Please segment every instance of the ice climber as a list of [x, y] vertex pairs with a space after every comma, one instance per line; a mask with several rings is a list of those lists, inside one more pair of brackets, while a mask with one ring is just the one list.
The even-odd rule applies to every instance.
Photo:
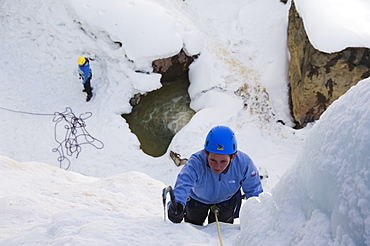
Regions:
[[242, 197], [241, 188], [247, 198], [258, 196], [263, 190], [258, 170], [248, 155], [242, 152], [237, 150], [237, 142], [233, 130], [226, 126], [216, 126], [210, 130], [205, 140], [204, 149], [192, 154], [188, 161], [184, 166], [178, 175], [174, 188], [174, 192], [176, 203], [169, 202], [168, 207], [168, 218], [174, 223], [179, 223], [183, 220], [196, 225], [203, 225], [208, 215], [208, 223], [215, 223], [215, 215], [211, 208], [213, 205], [217, 205], [218, 217], [219, 222], [234, 223], [234, 218], [238, 217]]
[[83, 92], [87, 92], [87, 96], [86, 100], [88, 103], [91, 99], [93, 94], [92, 93], [91, 81], [92, 75], [92, 71], [90, 68], [89, 59], [84, 57], [79, 57], [78, 60], [78, 70], [80, 78], [81, 79], [84, 81], [82, 82], [84, 86]]

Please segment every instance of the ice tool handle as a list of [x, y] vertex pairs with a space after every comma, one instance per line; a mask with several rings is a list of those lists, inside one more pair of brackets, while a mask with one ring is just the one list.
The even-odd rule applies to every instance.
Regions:
[[163, 202], [165, 205], [167, 194], [168, 193], [170, 193], [171, 202], [174, 204], [176, 203], [176, 201], [175, 197], [174, 192], [171, 186], [168, 186], [164, 188], [163, 191]]
[[171, 186], [168, 186], [164, 188], [162, 192], [163, 203], [164, 211], [164, 221], [166, 221], [166, 203], [167, 193], [170, 193], [171, 202], [175, 205], [176, 204], [176, 200], [175, 197], [174, 192]]

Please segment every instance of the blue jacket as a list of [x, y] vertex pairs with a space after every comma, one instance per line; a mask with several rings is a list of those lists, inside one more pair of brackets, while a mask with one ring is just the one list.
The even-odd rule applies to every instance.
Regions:
[[202, 150], [193, 154], [189, 159], [178, 175], [174, 190], [176, 201], [185, 206], [187, 200], [189, 196], [196, 200], [206, 204], [214, 204], [229, 200], [241, 187], [247, 198], [254, 196], [258, 196], [263, 191], [259, 174], [257, 169], [248, 155], [240, 151], [238, 151], [234, 159], [229, 165], [227, 170], [220, 174], [215, 174], [211, 169], [208, 164], [206, 153]]
[[81, 66], [79, 64], [78, 67], [79, 74], [83, 80], [83, 82], [81, 83], [85, 84], [87, 80], [91, 75], [90, 65], [89, 62], [86, 62], [85, 64]]

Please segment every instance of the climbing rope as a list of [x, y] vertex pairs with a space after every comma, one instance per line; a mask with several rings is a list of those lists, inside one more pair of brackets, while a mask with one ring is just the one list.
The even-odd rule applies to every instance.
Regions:
[[218, 219], [219, 209], [216, 205], [212, 205], [214, 206], [211, 206], [211, 211], [214, 212], [216, 221], [216, 225], [218, 233], [219, 241], [220, 241], [220, 245], [223, 246], [223, 244], [221, 234], [219, 223]]
[[[70, 166], [70, 160], [66, 157], [64, 153], [64, 148], [67, 155], [71, 156], [75, 153], [77, 159], [82, 149], [82, 145], [88, 144], [93, 146], [97, 149], [101, 149], [105, 146], [101, 141], [91, 136], [86, 129], [85, 120], [92, 116], [92, 112], [87, 112], [82, 114], [78, 117], [76, 117], [71, 108], [67, 107], [65, 112], [60, 113], [58, 112], [54, 113], [54, 117], [53, 122], [55, 122], [54, 133], [54, 137], [55, 141], [59, 144], [58, 147], [53, 149], [53, 152], [58, 152], [60, 156], [58, 158], [59, 163], [62, 169], [62, 162], [67, 160], [67, 166], [63, 169], [67, 170]], [[64, 122], [64, 127], [67, 131], [62, 141], [58, 140], [57, 135], [57, 127], [60, 122]]]
[[38, 116], [52, 116], [55, 114], [46, 114], [34, 113], [22, 111], [14, 110], [2, 107], [0, 107], [0, 109], [11, 112], [16, 113], [26, 114]]
[[[85, 128], [86, 127], [85, 120], [92, 116], [92, 112], [87, 112], [82, 114], [78, 117], [76, 117], [71, 108], [67, 107], [65, 111], [61, 113], [56, 111], [54, 114], [48, 114], [32, 113], [23, 111], [19, 111], [6, 108], [0, 107], [0, 109], [15, 113], [26, 114], [38, 116], [54, 116], [53, 122], [55, 122], [54, 133], [54, 138], [59, 145], [51, 151], [60, 153], [57, 159], [59, 162], [60, 168], [64, 167], [65, 171], [69, 168], [71, 163], [69, 159], [64, 155], [71, 156], [75, 153], [77, 158], [82, 149], [81, 145], [88, 144], [93, 146], [98, 149], [102, 149], [104, 145], [101, 141], [91, 136]], [[63, 122], [64, 129], [67, 129], [63, 139], [61, 140], [58, 139], [57, 134], [58, 125]], [[63, 162], [67, 164], [63, 166]]]

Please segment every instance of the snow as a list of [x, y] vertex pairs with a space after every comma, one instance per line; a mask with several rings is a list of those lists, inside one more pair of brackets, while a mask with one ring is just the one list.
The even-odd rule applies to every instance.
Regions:
[[284, 175], [274, 190], [273, 195], [265, 194], [258, 199], [247, 201], [242, 208], [242, 218], [247, 218], [244, 222], [241, 218], [241, 231], [235, 245], [243, 245], [247, 242], [252, 244], [271, 245], [277, 242], [282, 245], [370, 245], [370, 208], [369, 204], [370, 194], [370, 174], [368, 164], [370, 160], [369, 150], [370, 146], [370, 112], [368, 102], [370, 95], [369, 78], [357, 84], [338, 100], [333, 103], [313, 127], [306, 139], [303, 150], [295, 161], [293, 166]]
[[337, 52], [349, 47], [365, 47], [370, 48], [370, 31], [368, 27], [370, 23], [370, 2], [365, 0], [356, 0], [351, 2], [343, 0], [327, 0], [323, 1], [319, 0], [306, 1], [302, 0], [295, 0], [297, 10], [302, 18], [310, 41], [315, 48], [321, 51], [329, 53]]
[[[240, 221], [233, 225], [220, 223], [224, 245], [370, 245], [369, 128], [369, 79], [362, 81], [330, 106], [319, 121], [301, 130], [292, 130], [288, 107], [287, 84], [288, 51], [285, 44], [289, 5], [273, 0], [226, 1], [222, 0], [176, 0], [104, 1], [47, 1], [3, 0], [0, 18], [0, 179], [0, 245], [219, 245], [216, 224], [200, 227], [185, 223], [175, 224], [165, 221], [161, 193], [164, 186], [173, 185], [180, 168], [174, 165], [168, 154], [171, 149], [186, 158], [201, 148], [208, 130], [216, 124], [227, 124], [235, 130], [240, 150], [249, 154], [263, 175], [264, 192], [260, 197], [244, 201]], [[148, 92], [161, 88], [160, 75], [152, 73], [151, 61], [177, 54], [182, 48], [190, 55], [200, 55], [189, 70], [191, 106], [196, 112], [190, 122], [175, 135], [165, 155], [155, 158], [144, 154], [137, 138], [120, 115], [131, 111], [129, 100], [134, 94]], [[296, 5], [313, 45], [324, 52], [334, 52], [349, 47], [369, 47], [369, 5], [365, 0], [343, 1], [321, 0], [314, 4], [296, 0]], [[56, 139], [64, 139], [66, 132], [62, 121], [55, 129], [54, 117], [64, 113], [69, 107], [76, 117], [84, 120], [85, 128], [90, 135], [103, 143], [103, 149], [95, 148], [87, 138], [78, 155], [69, 156], [70, 167], [65, 171], [66, 161], [59, 167]], [[94, 97], [89, 103], [85, 102], [76, 68], [78, 56], [92, 57]], [[234, 91], [243, 88], [238, 97]]]
[[[161, 58], [170, 57], [176, 55], [183, 46], [188, 46], [182, 37], [189, 42], [190, 50], [196, 54], [200, 52], [200, 47], [191, 47], [200, 43], [193, 42], [189, 35], [181, 35], [184, 23], [171, 12], [158, 4], [143, 0], [135, 1], [126, 1], [118, 2], [113, 0], [104, 2], [98, 1], [86, 1], [71, 1], [69, 2], [75, 12], [78, 19], [83, 23], [88, 23], [89, 29], [102, 30], [108, 33], [113, 40], [119, 40], [123, 43], [124, 49], [128, 58], [133, 61], [138, 68], [148, 68], [153, 60]], [[193, 33], [195, 39], [198, 33], [193, 31]]]

